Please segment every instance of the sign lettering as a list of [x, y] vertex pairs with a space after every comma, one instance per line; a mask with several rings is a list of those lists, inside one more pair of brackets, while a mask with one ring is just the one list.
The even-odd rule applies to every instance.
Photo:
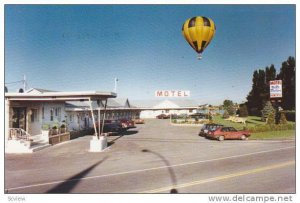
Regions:
[[190, 91], [188, 90], [159, 90], [155, 91], [155, 97], [190, 97]]

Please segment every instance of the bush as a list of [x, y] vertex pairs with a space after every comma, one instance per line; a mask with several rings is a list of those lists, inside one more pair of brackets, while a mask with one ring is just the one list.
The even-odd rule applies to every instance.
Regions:
[[283, 125], [287, 124], [287, 120], [285, 115], [282, 111], [280, 114], [280, 117], [279, 124]]
[[274, 125], [275, 123], [275, 116], [274, 112], [272, 112], [268, 115], [267, 120], [267, 124], [270, 125]]
[[295, 111], [282, 111], [282, 113], [284, 113], [287, 120], [287, 121], [291, 121], [295, 122], [296, 115]]
[[222, 118], [226, 118], [225, 119], [229, 118], [229, 114], [227, 110], [225, 110], [223, 114]]
[[295, 124], [280, 124], [276, 125], [274, 124], [272, 125], [259, 125], [252, 127], [246, 128], [252, 133], [256, 133], [270, 131], [278, 131], [289, 130], [293, 130], [297, 127], [296, 126]]
[[42, 126], [42, 130], [49, 130], [50, 129], [50, 125], [48, 124], [43, 124]]
[[267, 117], [268, 119], [269, 114], [273, 113], [274, 117], [274, 121], [275, 119], [275, 110], [272, 105], [270, 101], [266, 102], [266, 103], [262, 111], [261, 110], [262, 115], [261, 119], [263, 120], [261, 121], [266, 121]]

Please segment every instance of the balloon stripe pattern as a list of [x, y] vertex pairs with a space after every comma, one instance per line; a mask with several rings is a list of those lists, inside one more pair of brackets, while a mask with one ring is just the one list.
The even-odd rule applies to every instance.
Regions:
[[182, 27], [182, 33], [184, 37], [191, 47], [199, 54], [203, 52], [204, 50], [209, 44], [214, 36], [216, 29], [215, 23], [209, 18], [200, 16], [197, 16], [186, 20]]

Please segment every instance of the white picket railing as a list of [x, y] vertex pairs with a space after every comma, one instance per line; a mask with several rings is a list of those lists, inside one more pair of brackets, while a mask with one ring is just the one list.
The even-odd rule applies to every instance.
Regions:
[[9, 131], [9, 138], [8, 138], [9, 140], [13, 139], [22, 140], [30, 140], [31, 135], [27, 132], [21, 128], [10, 128]]

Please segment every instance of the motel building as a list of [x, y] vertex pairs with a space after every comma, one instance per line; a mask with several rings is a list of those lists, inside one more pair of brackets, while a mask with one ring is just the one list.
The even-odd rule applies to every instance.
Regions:
[[180, 115], [184, 114], [185, 115], [190, 115], [198, 112], [199, 106], [196, 101], [188, 99], [180, 98], [176, 98], [178, 99], [165, 99], [161, 100], [145, 101], [136, 102], [135, 105], [138, 106], [141, 111], [140, 114], [140, 118], [146, 119], [151, 118], [157, 118], [155, 117], [161, 114], [169, 115], [173, 114]]
[[[92, 101], [92, 107], [94, 112], [95, 120], [103, 120], [105, 113], [105, 120], [114, 120], [125, 119], [130, 120], [138, 118], [141, 110], [131, 105], [128, 99], [122, 100], [124, 99], [108, 99], [105, 107], [105, 101], [96, 102], [98, 101]], [[68, 101], [65, 105], [65, 111], [67, 116], [68, 124], [68, 129], [73, 130], [73, 131], [93, 128], [93, 124], [92, 119], [89, 103], [90, 102], [84, 101]], [[97, 116], [100, 115], [100, 118]]]
[[199, 105], [195, 101], [183, 98], [157, 100], [135, 101], [133, 106], [128, 99], [116, 99], [116, 93], [110, 92], [89, 91], [71, 92], [60, 92], [36, 88], [32, 88], [23, 93], [19, 93], [5, 92], [5, 153], [30, 153], [58, 143], [70, 140], [72, 133], [76, 133], [91, 129], [95, 129], [95, 137], [97, 137], [96, 125], [104, 119], [110, 120], [143, 118], [146, 119], [156, 118], [157, 115], [162, 114], [170, 115], [171, 114], [184, 114], [189, 115], [197, 112]]
[[[90, 119], [94, 116], [92, 112], [94, 112], [92, 103], [107, 103], [108, 99], [117, 97], [116, 93], [110, 92], [89, 91], [71, 92], [58, 92], [34, 88], [32, 88], [23, 93], [13, 93], [9, 92], [5, 93], [5, 153], [29, 153], [60, 142], [70, 140], [70, 133], [68, 127], [69, 118], [74, 118], [74, 122], [79, 123], [79, 126], [74, 125], [73, 121], [70, 123], [73, 130], [80, 130], [82, 125], [91, 124], [95, 119]], [[75, 118], [73, 111], [66, 111], [68, 108], [67, 102], [71, 102], [84, 101], [90, 104], [84, 113], [76, 114], [77, 120]], [[89, 114], [85, 113], [88, 111], [92, 113]], [[79, 120], [83, 122], [78, 122]]]
[[183, 114], [186, 115], [190, 115], [198, 112], [199, 106], [197, 102], [193, 100], [186, 98], [190, 97], [190, 91], [184, 90], [158, 90], [156, 91], [155, 92], [155, 96], [158, 100], [148, 101], [143, 101], [139, 103], [137, 102], [135, 105], [141, 108], [140, 118], [157, 118], [155, 117], [161, 114], [170, 115], [172, 114], [181, 115]]

